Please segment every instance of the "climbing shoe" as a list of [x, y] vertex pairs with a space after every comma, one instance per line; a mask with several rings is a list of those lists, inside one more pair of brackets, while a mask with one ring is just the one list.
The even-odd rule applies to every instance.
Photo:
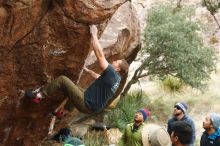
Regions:
[[52, 114], [58, 118], [59, 119], [60, 119], [64, 116], [64, 112], [62, 111], [61, 111], [61, 109], [57, 111], [52, 113]]
[[25, 96], [31, 99], [32, 102], [36, 103], [40, 103], [43, 98], [44, 98], [41, 91], [41, 88], [36, 88], [38, 89], [30, 90], [26, 90], [25, 92]]

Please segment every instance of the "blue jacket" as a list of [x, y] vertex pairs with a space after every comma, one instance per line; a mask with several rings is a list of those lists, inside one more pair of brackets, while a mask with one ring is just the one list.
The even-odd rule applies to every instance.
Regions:
[[202, 134], [200, 142], [200, 146], [220, 146], [220, 136], [219, 135], [214, 139], [207, 137], [209, 136], [206, 131]]
[[[187, 115], [184, 115], [184, 116], [180, 121], [184, 121], [190, 125], [191, 125], [192, 129], [193, 129], [193, 133], [192, 140], [190, 144], [193, 145], [194, 145], [195, 139], [196, 138], [195, 133], [195, 126], [194, 121], [191, 119], [192, 118]], [[169, 135], [171, 135], [172, 129], [171, 129], [173, 125], [176, 121], [178, 121], [174, 116], [173, 118], [169, 119], [168, 122], [168, 127], [167, 132], [168, 130]]]

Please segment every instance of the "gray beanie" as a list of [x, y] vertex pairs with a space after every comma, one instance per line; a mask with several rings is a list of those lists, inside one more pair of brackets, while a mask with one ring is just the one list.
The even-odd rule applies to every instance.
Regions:
[[210, 117], [212, 123], [214, 128], [217, 129], [220, 127], [220, 114], [214, 113], [209, 113]]
[[177, 106], [178, 106], [185, 114], [188, 108], [188, 105], [184, 102], [179, 102], [174, 105]]

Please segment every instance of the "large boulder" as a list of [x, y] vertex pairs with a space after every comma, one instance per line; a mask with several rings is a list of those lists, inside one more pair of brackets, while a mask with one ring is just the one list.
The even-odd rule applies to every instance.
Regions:
[[[54, 110], [60, 103], [64, 99], [58, 94], [52, 98], [46, 99], [38, 105], [33, 104], [22, 96], [23, 90], [40, 86], [45, 84], [60, 75], [65, 75], [72, 79], [72, 81], [82, 87], [86, 88], [91, 81], [91, 79], [88, 75], [84, 74], [82, 69], [85, 65], [99, 73], [99, 69], [96, 63], [95, 57], [90, 48], [90, 43], [89, 24], [95, 24], [98, 26], [101, 45], [102, 45], [108, 61], [124, 58], [130, 63], [135, 59], [136, 55], [140, 48], [140, 27], [133, 6], [126, 0], [69, 0], [18, 0], [14, 1], [0, 0], [0, 94], [0, 145], [14, 145], [18, 146], [27, 145], [36, 145], [47, 135], [50, 118], [47, 114]], [[121, 89], [125, 81], [121, 85]]]

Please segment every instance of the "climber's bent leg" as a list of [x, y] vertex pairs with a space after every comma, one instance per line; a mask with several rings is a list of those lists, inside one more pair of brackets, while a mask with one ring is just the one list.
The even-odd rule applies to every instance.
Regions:
[[85, 105], [84, 100], [84, 92], [78, 87], [68, 78], [64, 76], [60, 76], [47, 85], [48, 86], [43, 87], [42, 91], [45, 95], [49, 96], [51, 95], [58, 90], [64, 91], [63, 92], [69, 99], [66, 104], [64, 108], [70, 111], [75, 107], [81, 112], [86, 113], [91, 113], [91, 112], [87, 106]]

